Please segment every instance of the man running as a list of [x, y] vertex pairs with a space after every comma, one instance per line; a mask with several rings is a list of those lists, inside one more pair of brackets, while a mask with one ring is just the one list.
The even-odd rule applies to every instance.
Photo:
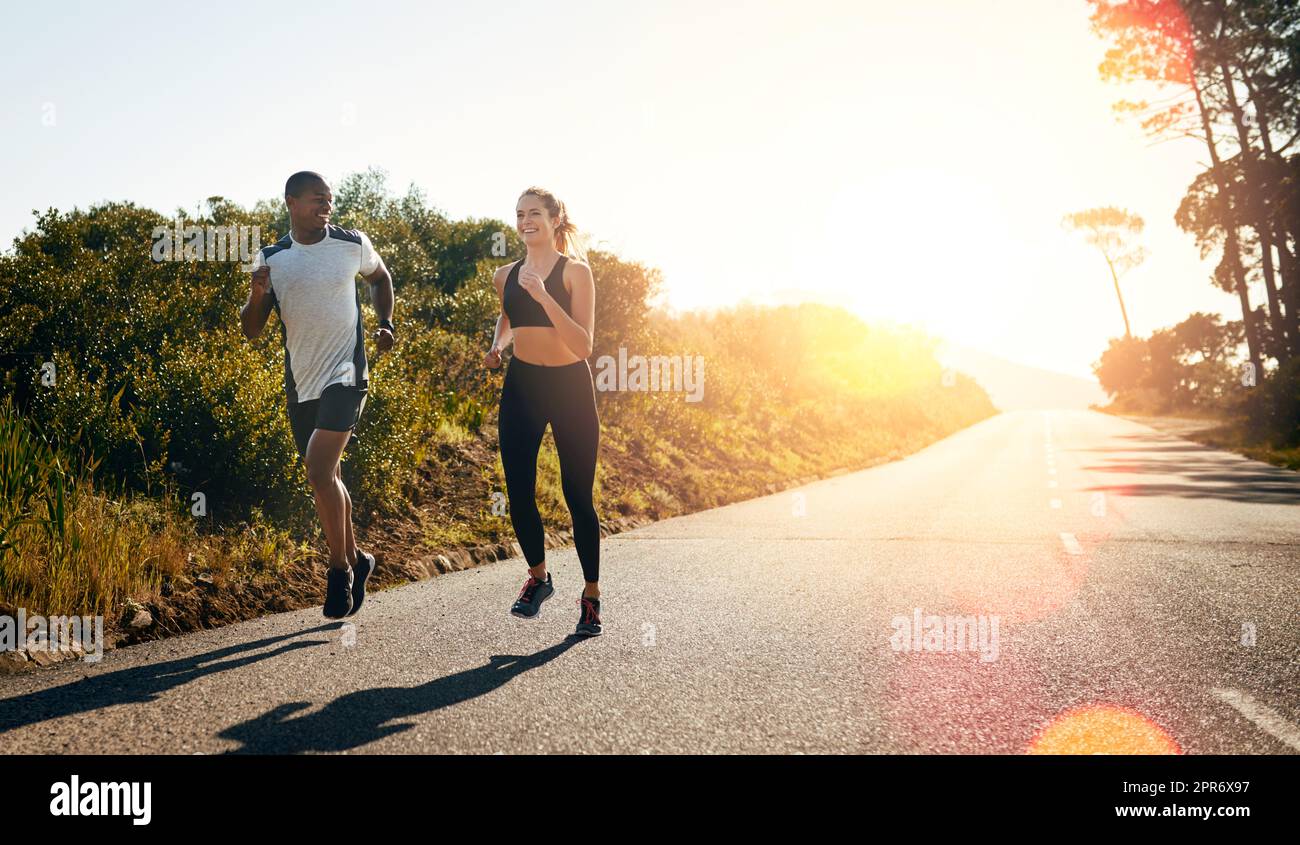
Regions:
[[368, 388], [368, 371], [360, 297], [354, 281], [358, 273], [368, 282], [380, 325], [372, 337], [381, 352], [394, 346], [392, 278], [366, 234], [329, 224], [334, 195], [325, 179], [315, 172], [295, 172], [285, 184], [285, 199], [291, 222], [290, 233], [256, 255], [249, 299], [241, 311], [242, 330], [251, 340], [259, 336], [273, 307], [280, 319], [285, 355], [285, 386], [288, 416], [298, 453], [305, 466], [329, 549], [329, 569], [323, 615], [334, 620], [357, 613], [365, 597], [365, 583], [376, 567], [374, 555], [359, 550], [353, 534], [350, 498], [342, 480], [340, 459], [363, 409]]

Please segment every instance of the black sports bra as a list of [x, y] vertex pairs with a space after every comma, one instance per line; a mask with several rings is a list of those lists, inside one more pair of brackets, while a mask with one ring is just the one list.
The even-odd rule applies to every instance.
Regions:
[[[518, 279], [520, 268], [523, 263], [522, 259], [513, 266], [508, 275], [503, 291], [503, 306], [512, 328], [533, 326], [554, 327], [541, 304], [520, 286]], [[568, 257], [561, 255], [551, 272], [544, 281], [545, 288], [568, 315], [572, 316], [571, 295], [565, 288], [563, 278], [563, 269]]]

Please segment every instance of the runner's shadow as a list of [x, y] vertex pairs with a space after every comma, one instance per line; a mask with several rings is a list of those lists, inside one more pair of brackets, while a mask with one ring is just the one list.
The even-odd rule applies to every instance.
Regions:
[[314, 713], [293, 717], [294, 713], [310, 707], [308, 701], [282, 704], [257, 717], [232, 726], [220, 732], [219, 737], [240, 742], [242, 746], [226, 753], [285, 754], [312, 752], [338, 752], [358, 747], [414, 727], [414, 722], [387, 723], [431, 712], [481, 696], [502, 686], [524, 672], [539, 667], [559, 656], [582, 640], [572, 636], [562, 642], [528, 656], [510, 655], [492, 655], [486, 665], [437, 678], [417, 687], [384, 687], [361, 690], [341, 696]]
[[[338, 622], [293, 633], [230, 646], [193, 656], [90, 676], [68, 683], [0, 700], [0, 734], [21, 727], [60, 717], [92, 712], [115, 705], [141, 703], [156, 700], [162, 693], [203, 676], [244, 666], [301, 648], [328, 644], [330, 640], [306, 640], [290, 643], [283, 642], [298, 636], [339, 628]], [[270, 651], [224, 660], [242, 652], [249, 652], [280, 643], [284, 643]]]

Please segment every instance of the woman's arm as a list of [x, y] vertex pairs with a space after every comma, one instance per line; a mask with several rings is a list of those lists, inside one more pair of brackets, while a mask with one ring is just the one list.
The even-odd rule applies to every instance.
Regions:
[[505, 350], [513, 342], [513, 331], [510, 325], [508, 317], [503, 313], [498, 318], [494, 333], [492, 348], [500, 352]]
[[540, 303], [565, 344], [573, 353], [584, 359], [590, 357], [593, 351], [594, 333], [594, 280], [589, 266], [583, 262], [569, 260], [564, 269], [564, 278], [570, 282], [571, 302], [573, 317], [569, 316], [554, 298], [547, 293]]
[[504, 286], [506, 277], [508, 273], [508, 265], [497, 269], [494, 275], [494, 285], [502, 304], [502, 310], [498, 317], [494, 331], [492, 344], [484, 360], [485, 365], [493, 369], [501, 366], [501, 353], [509, 346], [513, 339], [513, 332], [504, 309]]

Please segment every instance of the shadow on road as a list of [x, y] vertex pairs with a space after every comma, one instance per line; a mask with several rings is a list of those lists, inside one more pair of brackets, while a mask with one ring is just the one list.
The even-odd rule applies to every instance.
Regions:
[[242, 747], [226, 753], [283, 754], [348, 750], [409, 729], [414, 723], [385, 724], [394, 720], [432, 712], [491, 692], [524, 672], [538, 667], [554, 659], [582, 640], [571, 635], [567, 640], [527, 656], [493, 654], [486, 665], [438, 678], [416, 687], [386, 687], [361, 690], [343, 695], [315, 713], [291, 718], [292, 714], [312, 706], [307, 702], [284, 703], [259, 716], [221, 731], [218, 736], [240, 742]]
[[1087, 487], [1086, 491], [1104, 491], [1125, 496], [1165, 496], [1187, 498], [1212, 498], [1238, 502], [1274, 504], [1300, 504], [1300, 474], [1289, 470], [1270, 467], [1202, 445], [1186, 442], [1171, 443], [1168, 438], [1154, 433], [1119, 435], [1116, 439], [1151, 445], [1126, 445], [1110, 448], [1075, 450], [1070, 451], [1103, 453], [1108, 456], [1103, 463], [1083, 466], [1084, 470], [1097, 473], [1144, 474], [1182, 477], [1174, 482], [1148, 483], [1142, 481]]
[[[26, 694], [0, 700], [0, 734], [21, 727], [60, 717], [91, 712], [115, 705], [140, 703], [154, 700], [163, 692], [209, 674], [241, 667], [301, 648], [329, 644], [330, 640], [303, 640], [289, 643], [283, 642], [299, 636], [337, 629], [339, 623], [331, 623], [303, 631], [230, 646], [193, 656], [86, 677], [76, 681]], [[224, 660], [244, 652], [250, 652], [281, 643], [273, 650]]]

